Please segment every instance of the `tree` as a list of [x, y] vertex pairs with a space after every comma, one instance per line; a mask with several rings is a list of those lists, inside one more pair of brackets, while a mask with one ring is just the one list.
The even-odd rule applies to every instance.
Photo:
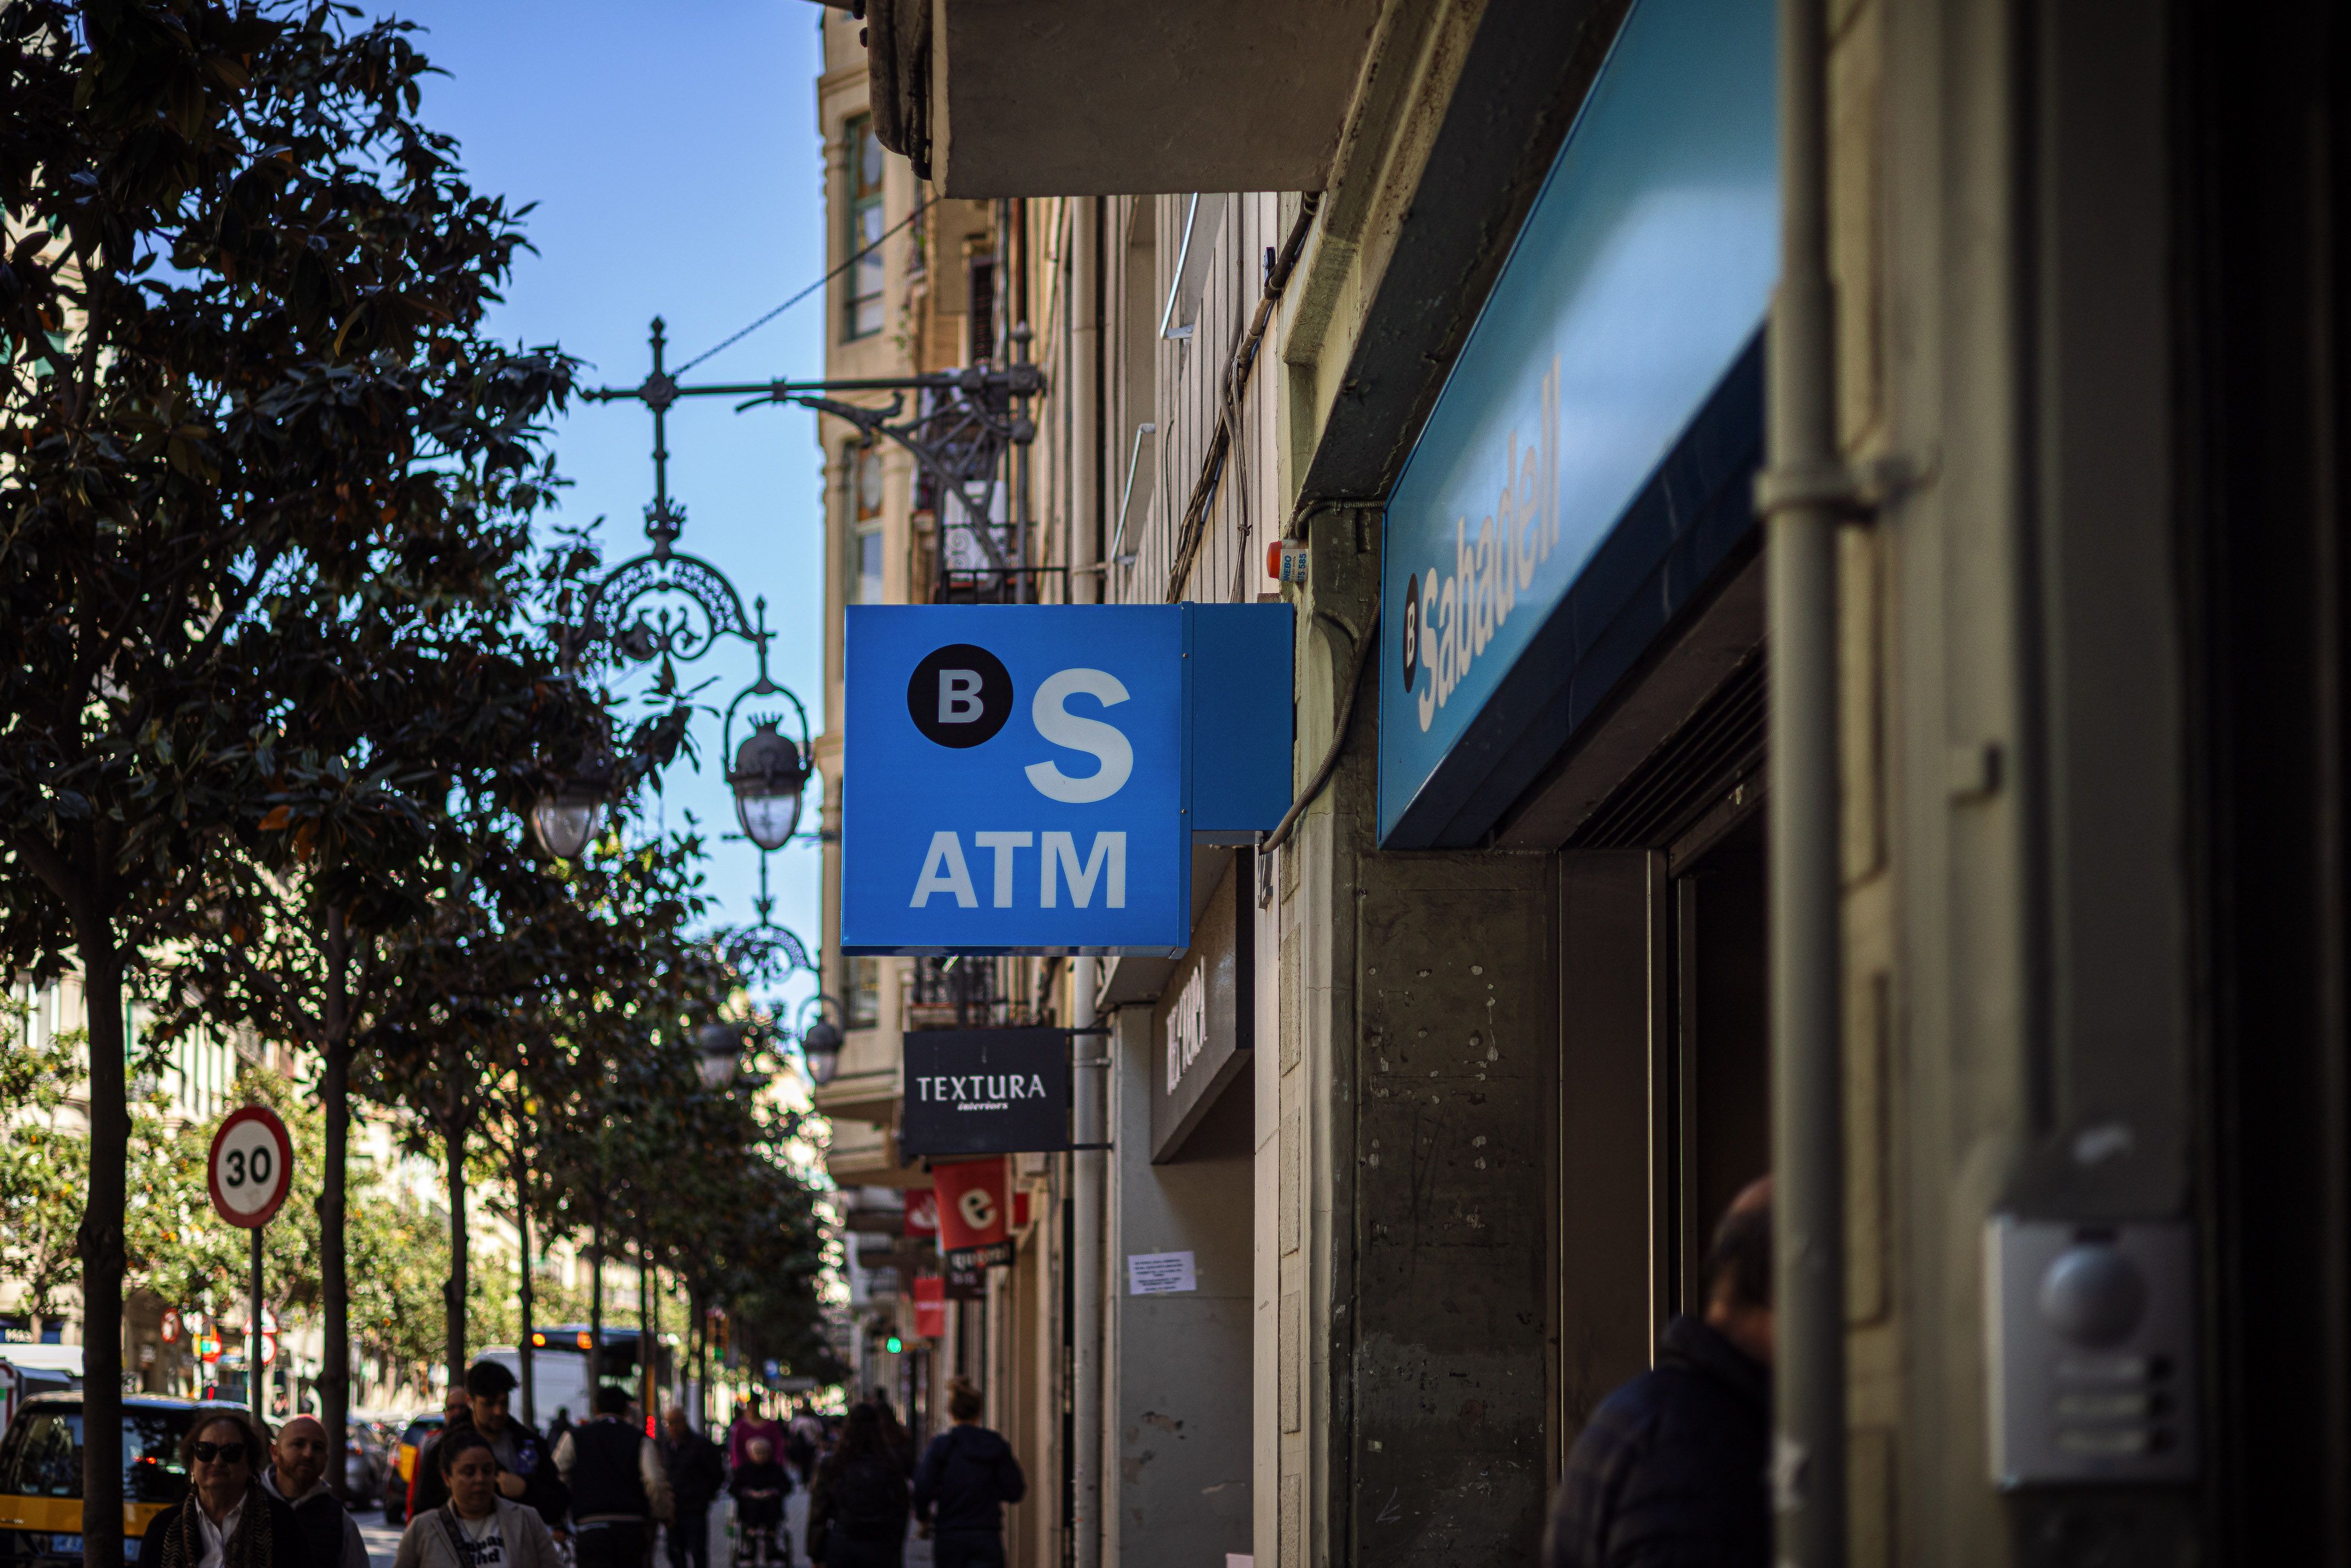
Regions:
[[0, 10], [0, 54], [15, 98], [0, 130], [0, 178], [16, 238], [0, 277], [0, 323], [13, 350], [0, 398], [0, 944], [16, 967], [47, 975], [77, 960], [89, 1000], [91, 1144], [81, 1249], [88, 1343], [83, 1541], [92, 1568], [121, 1561], [119, 1396], [123, 1258], [124, 1158], [129, 1139], [123, 1034], [125, 971], [202, 893], [201, 873], [248, 803], [241, 749], [303, 699], [284, 663], [232, 652], [272, 593], [467, 545], [475, 517], [454, 501], [464, 480], [523, 468], [531, 424], [564, 385], [556, 357], [493, 348], [477, 332], [520, 240], [512, 212], [464, 183], [448, 142], [415, 122], [423, 63], [398, 23], [357, 26], [329, 4], [228, 6], [214, 0], [21, 0]]
[[59, 1124], [58, 1113], [67, 1102], [68, 1086], [80, 1075], [80, 1031], [54, 1033], [1, 1052], [0, 1056], [0, 1269], [25, 1282], [27, 1312], [37, 1321], [53, 1315], [56, 1292], [73, 1282], [78, 1272], [78, 1234], [88, 1173], [88, 1135]]

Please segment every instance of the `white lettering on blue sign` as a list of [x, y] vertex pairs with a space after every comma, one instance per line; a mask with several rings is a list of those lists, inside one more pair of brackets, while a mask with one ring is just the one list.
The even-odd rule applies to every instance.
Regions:
[[[1081, 862], [1073, 832], [1049, 831], [1042, 832], [1038, 908], [1057, 909], [1064, 884], [1072, 908], [1092, 908], [1098, 886], [1103, 894], [1102, 908], [1126, 908], [1127, 835], [1123, 830], [1096, 832]], [[909, 905], [922, 909], [936, 894], [950, 894], [960, 908], [977, 908], [978, 899], [957, 834], [950, 830], [935, 831]], [[1038, 835], [1026, 831], [985, 831], [973, 833], [974, 847], [991, 852], [992, 908], [1013, 908], [1018, 852], [1038, 841]]]
[[1072, 779], [1050, 760], [1032, 764], [1024, 770], [1032, 786], [1050, 800], [1081, 805], [1107, 800], [1124, 786], [1133, 770], [1134, 752], [1124, 734], [1110, 723], [1070, 713], [1064, 705], [1069, 697], [1079, 695], [1092, 696], [1106, 708], [1128, 701], [1128, 690], [1116, 677], [1100, 669], [1071, 668], [1056, 672], [1039, 686], [1031, 705], [1032, 721], [1040, 735], [1054, 745], [1093, 755], [1100, 766], [1093, 775]]
[[1190, 828], [1186, 821], [1186, 612], [1180, 606], [854, 606], [847, 612], [847, 701], [842, 781], [841, 945], [846, 951], [1078, 950], [1165, 953], [1183, 946], [1189, 929]]
[[1419, 684], [1416, 716], [1424, 733], [1494, 639], [1559, 538], [1556, 428], [1559, 416], [1559, 362], [1557, 355], [1541, 379], [1536, 438], [1521, 450], [1520, 430], [1510, 428], [1495, 508], [1479, 520], [1473, 540], [1466, 516], [1457, 516], [1447, 574], [1430, 566], [1406, 615], [1405, 660], [1408, 667], [1426, 660], [1432, 678]]

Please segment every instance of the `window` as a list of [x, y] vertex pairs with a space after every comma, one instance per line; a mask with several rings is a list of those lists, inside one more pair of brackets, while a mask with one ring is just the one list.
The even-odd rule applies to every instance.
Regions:
[[[0, 1489], [25, 1498], [79, 1499], [82, 1494], [81, 1415], [78, 1408], [36, 1411], [25, 1417], [16, 1434], [15, 1452], [5, 1457], [5, 1475], [0, 1475]], [[139, 1503], [176, 1503], [185, 1495], [187, 1478], [178, 1460], [178, 1448], [195, 1412], [186, 1409], [132, 1408], [122, 1414], [122, 1450], [125, 1501]]]
[[883, 323], [884, 261], [878, 244], [883, 233], [883, 150], [873, 134], [870, 116], [860, 116], [847, 122], [844, 134], [849, 156], [847, 172], [849, 227], [845, 250], [858, 258], [849, 271], [850, 287], [844, 336], [853, 340], [880, 330]]
[[848, 1003], [848, 1027], [853, 1029], [876, 1027], [880, 1021], [881, 1005], [881, 961], [878, 957], [862, 956], [850, 958], [850, 979]]
[[883, 490], [882, 454], [876, 445], [852, 446], [844, 449], [844, 465], [849, 479], [853, 521], [851, 597], [852, 602], [870, 604], [884, 602], [884, 526], [882, 515]]

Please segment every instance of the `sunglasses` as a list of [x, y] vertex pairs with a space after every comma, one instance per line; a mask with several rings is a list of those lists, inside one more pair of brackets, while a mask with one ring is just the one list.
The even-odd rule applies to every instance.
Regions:
[[199, 1441], [193, 1445], [192, 1451], [193, 1458], [201, 1462], [235, 1464], [243, 1462], [247, 1453], [248, 1444], [242, 1442], [216, 1443], [209, 1441]]

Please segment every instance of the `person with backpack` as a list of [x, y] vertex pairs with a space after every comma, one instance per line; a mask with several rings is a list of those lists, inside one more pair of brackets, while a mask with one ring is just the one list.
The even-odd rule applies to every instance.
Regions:
[[948, 1407], [953, 1426], [932, 1441], [916, 1469], [912, 1493], [915, 1519], [932, 1531], [935, 1568], [1004, 1568], [1003, 1504], [1020, 1502], [1026, 1492], [1025, 1476], [1004, 1437], [979, 1423], [985, 1404], [977, 1388], [963, 1378], [951, 1380]]
[[905, 1472], [884, 1438], [881, 1413], [870, 1405], [860, 1405], [850, 1412], [837, 1448], [820, 1464], [811, 1491], [805, 1543], [810, 1563], [831, 1568], [902, 1568], [911, 1505]]

